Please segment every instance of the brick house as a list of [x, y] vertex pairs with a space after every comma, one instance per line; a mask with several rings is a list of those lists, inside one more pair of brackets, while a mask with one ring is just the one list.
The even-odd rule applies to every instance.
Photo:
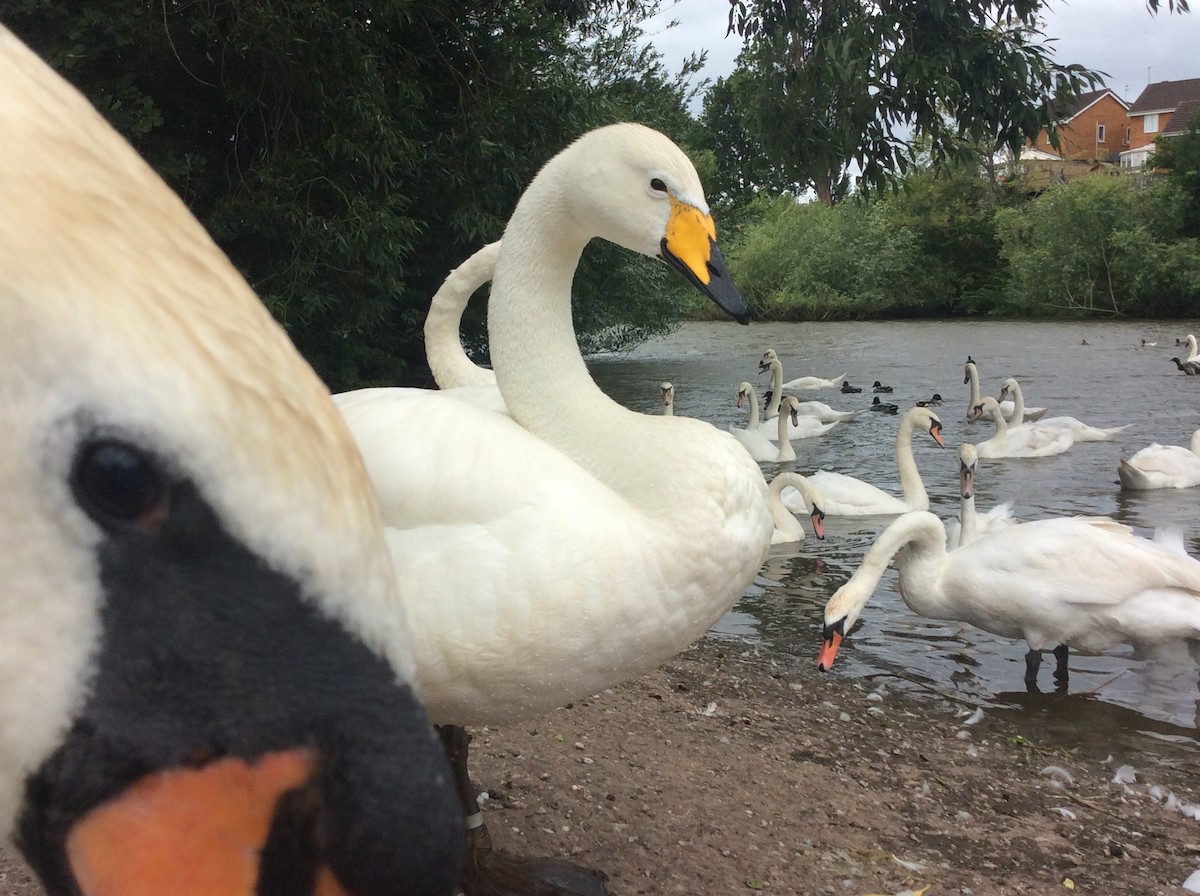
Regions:
[[1030, 148], [1068, 162], [1093, 164], [1119, 161], [1120, 153], [1130, 147], [1132, 138], [1128, 104], [1108, 87], [1080, 95], [1076, 100], [1055, 110], [1055, 119], [1059, 142], [1057, 151], [1051, 144], [1047, 130], [1043, 128]]
[[1131, 130], [1131, 144], [1121, 154], [1121, 166], [1130, 169], [1141, 168], [1154, 150], [1154, 140], [1160, 136], [1171, 136], [1183, 133], [1187, 123], [1200, 109], [1200, 78], [1178, 81], [1166, 81], [1149, 84], [1129, 108], [1128, 112]]

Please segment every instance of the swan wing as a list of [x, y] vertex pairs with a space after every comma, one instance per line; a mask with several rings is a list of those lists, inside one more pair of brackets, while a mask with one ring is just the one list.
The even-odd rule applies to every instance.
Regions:
[[1122, 460], [1117, 471], [1124, 486], [1137, 489], [1172, 488], [1186, 488], [1200, 485], [1200, 457], [1188, 449], [1178, 446], [1166, 446], [1155, 443], [1139, 451], [1127, 460]]

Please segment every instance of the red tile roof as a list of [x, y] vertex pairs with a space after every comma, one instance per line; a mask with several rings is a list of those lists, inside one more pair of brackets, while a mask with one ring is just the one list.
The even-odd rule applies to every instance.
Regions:
[[1200, 99], [1200, 78], [1183, 80], [1155, 82], [1147, 86], [1129, 108], [1129, 114], [1133, 116], [1151, 112], [1175, 110], [1182, 102]]

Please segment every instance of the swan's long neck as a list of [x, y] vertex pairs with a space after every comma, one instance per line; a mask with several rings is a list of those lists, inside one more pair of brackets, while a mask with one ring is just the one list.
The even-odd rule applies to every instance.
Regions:
[[981, 398], [978, 373], [976, 365], [972, 363], [967, 363], [965, 368], [969, 381], [969, 405], [968, 412], [980, 403]]
[[462, 316], [472, 294], [493, 276], [500, 243], [496, 242], [485, 246], [451, 272], [432, 299], [424, 327], [426, 358], [435, 381], [441, 389], [491, 384], [496, 381], [492, 371], [477, 366], [463, 350], [460, 332]]
[[1185, 361], [1196, 361], [1200, 355], [1200, 344], [1194, 335], [1189, 334], [1187, 338], [1188, 350], [1188, 355]]
[[796, 459], [796, 454], [790, 440], [789, 427], [790, 413], [786, 412], [778, 414], [777, 432], [778, 436], [779, 452], [778, 461], [791, 461]]
[[977, 520], [974, 496], [960, 498], [960, 512], [959, 516], [960, 528], [958, 546], [962, 547], [974, 540], [977, 532]]
[[1192, 435], [1190, 443], [1190, 450], [1196, 455], [1200, 456], [1200, 429], [1197, 429]]
[[756, 431], [760, 425], [760, 416], [758, 406], [756, 393], [752, 385], [748, 385], [747, 396], [750, 406], [750, 417], [747, 429], [752, 432]]
[[940, 603], [937, 582], [947, 557], [945, 528], [937, 517], [926, 511], [915, 511], [901, 515], [882, 532], [863, 557], [859, 567], [826, 608], [826, 618], [831, 620], [848, 614], [853, 621], [872, 596], [890, 563], [896, 558], [906, 602], [918, 612], [923, 611], [910, 598], [904, 582], [920, 582], [932, 591], [928, 603], [933, 607]]
[[929, 498], [916, 464], [913, 449], [914, 422], [906, 415], [900, 422], [896, 438], [896, 455], [903, 499], [909, 508], [915, 510], [926, 510], [929, 506]]
[[1007, 437], [1008, 425], [1003, 416], [998, 403], [990, 406], [988, 412], [995, 425], [996, 432], [988, 442], [997, 445], [1003, 444]]
[[796, 540], [803, 540], [805, 536], [803, 527], [799, 521], [784, 505], [781, 497], [783, 489], [789, 486], [797, 489], [804, 498], [806, 507], [812, 507], [812, 487], [806, 478], [801, 474], [789, 471], [778, 474], [770, 483], [771, 498], [770, 502], [771, 512], [776, 528], [789, 535], [800, 535]]
[[1019, 425], [1023, 423], [1024, 411], [1025, 407], [1023, 397], [1023, 393], [1020, 384], [1013, 380], [1011, 390], [1013, 394], [1014, 410], [1009, 422], [1014, 426]]
[[771, 380], [771, 402], [766, 412], [766, 420], [780, 415], [780, 405], [782, 397], [782, 388], [783, 380], [782, 363], [776, 358], [770, 362]]

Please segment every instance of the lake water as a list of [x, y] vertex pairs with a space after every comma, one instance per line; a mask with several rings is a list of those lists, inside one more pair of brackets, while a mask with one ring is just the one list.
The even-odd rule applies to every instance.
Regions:
[[[873, 380], [895, 387], [888, 400], [904, 409], [938, 391], [945, 400], [940, 413], [947, 449], [916, 432], [913, 449], [935, 512], [944, 519], [958, 515], [957, 444], [990, 438], [992, 424], [965, 422], [969, 396], [962, 369], [968, 354], [978, 363], [982, 394], [997, 396], [1004, 377], [1017, 377], [1028, 403], [1102, 427], [1132, 424], [1115, 442], [1080, 443], [1064, 454], [1047, 458], [983, 460], [975, 497], [980, 512], [1008, 500], [1021, 520], [1073, 514], [1106, 514], [1150, 536], [1157, 526], [1181, 526], [1189, 552], [1200, 557], [1200, 489], [1124, 493], [1117, 484], [1117, 460], [1153, 442], [1186, 446], [1200, 423], [1200, 377], [1185, 377], [1169, 359], [1187, 353], [1174, 342], [1200, 330], [1200, 322], [931, 322], [777, 323], [694, 323], [623, 356], [588, 359], [599, 385], [623, 405], [652, 414], [659, 411], [659, 382], [669, 379], [676, 387], [676, 413], [708, 420], [719, 427], [746, 425], [748, 411], [736, 407], [737, 385], [747, 379], [763, 394], [769, 376], [757, 374], [757, 360], [767, 348], [775, 348], [784, 364], [785, 381], [805, 374], [831, 378], [843, 373], [863, 394], [844, 394], [835, 389], [797, 393], [847, 411], [871, 404]], [[1175, 662], [1141, 661], [1122, 648], [1099, 655], [1071, 654], [1069, 692], [1053, 692], [1053, 657], [1047, 654], [1039, 678], [1045, 693], [1027, 694], [1023, 683], [1025, 646], [969, 627], [918, 617], [900, 601], [894, 570], [888, 571], [829, 674], [857, 677], [1002, 715], [1030, 738], [1129, 762], [1197, 763], [1200, 669], [1185, 655]], [[823, 543], [809, 535], [804, 543], [774, 548], [758, 579], [712, 634], [737, 639], [806, 682], [803, 694], [819, 693], [820, 674], [815, 669], [824, 603], [853, 572], [865, 550], [891, 518], [852, 519], [830, 517]], [[808, 472], [821, 468], [849, 473], [899, 495], [894, 443], [899, 417], [865, 412], [819, 437], [794, 441], [798, 458], [793, 464], [762, 466], [769, 479], [779, 468]], [[1142, 338], [1158, 346], [1141, 348]]]

